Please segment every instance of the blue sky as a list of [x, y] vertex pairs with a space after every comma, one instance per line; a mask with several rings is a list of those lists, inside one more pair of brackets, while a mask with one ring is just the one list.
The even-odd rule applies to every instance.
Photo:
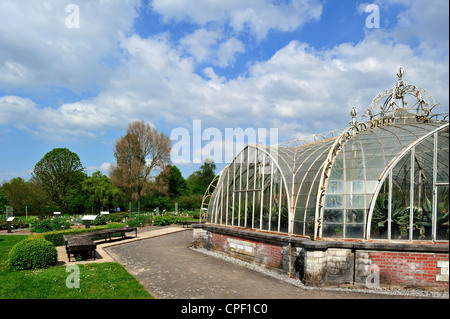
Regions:
[[[209, 128], [222, 133], [222, 140], [201, 141], [203, 147], [209, 142], [222, 145], [224, 154], [233, 146], [224, 134], [226, 128], [277, 129], [279, 142], [345, 127], [350, 120], [349, 113], [352, 106], [357, 106], [360, 116], [377, 93], [393, 85], [398, 67], [405, 68], [404, 81], [429, 90], [441, 105], [435, 112], [448, 112], [449, 4], [448, 0], [396, 0], [374, 1], [326, 0], [147, 0], [121, 1], [1, 0], [0, 5], [0, 183], [18, 176], [28, 179], [36, 163], [54, 147], [66, 147], [78, 154], [89, 174], [98, 169], [106, 173], [109, 165], [114, 162], [113, 152], [115, 141], [122, 136], [131, 120], [144, 120], [169, 136], [178, 128], [193, 134], [193, 122], [200, 120], [203, 131]], [[379, 7], [380, 28], [368, 28], [365, 21], [371, 13], [364, 10], [370, 3]], [[67, 18], [75, 13], [65, 10], [72, 3], [79, 9], [79, 28], [68, 28]], [[176, 164], [186, 177], [200, 166], [192, 161]], [[201, 149], [193, 149], [195, 136], [190, 137], [190, 159], [201, 153]], [[218, 165], [219, 170], [226, 164], [225, 157]]]

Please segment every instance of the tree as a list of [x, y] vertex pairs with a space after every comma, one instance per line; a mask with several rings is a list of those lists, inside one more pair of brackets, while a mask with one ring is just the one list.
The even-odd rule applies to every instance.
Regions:
[[199, 170], [196, 171], [189, 176], [187, 180], [187, 184], [191, 194], [198, 194], [203, 195], [214, 178], [215, 176], [216, 164], [211, 160], [205, 158], [204, 164], [200, 166]]
[[100, 171], [96, 171], [89, 177], [83, 181], [82, 186], [82, 190], [87, 194], [87, 198], [89, 207], [94, 207], [98, 208], [102, 207], [106, 208], [106, 207], [110, 206], [114, 207], [120, 196], [120, 190], [113, 185], [111, 181], [107, 176], [102, 174]]
[[182, 195], [185, 195], [187, 190], [187, 184], [179, 168], [175, 166], [170, 166], [170, 173], [168, 183], [168, 187], [169, 195], [172, 197], [178, 197]]
[[120, 188], [126, 193], [129, 200], [138, 201], [149, 189], [153, 170], [163, 170], [170, 162], [170, 139], [166, 136], [142, 121], [134, 121], [128, 127], [125, 136], [118, 140], [115, 146], [115, 156], [117, 164], [112, 166], [110, 172], [110, 176], [112, 181], [115, 186]]
[[26, 182], [22, 177], [14, 178], [7, 182], [4, 182], [2, 188], [4, 193], [8, 199], [9, 203], [14, 209], [16, 211], [25, 211], [25, 206], [30, 205], [32, 201], [33, 187], [32, 183]]
[[187, 186], [186, 181], [183, 177], [179, 168], [173, 165], [168, 165], [156, 178], [152, 190], [153, 192], [163, 196], [168, 196], [172, 198], [175, 198], [182, 195], [185, 195], [187, 191]]
[[32, 177], [44, 190], [51, 200], [58, 205], [65, 209], [69, 206], [67, 201], [69, 192], [71, 194], [71, 198], [73, 198], [75, 192], [81, 190], [80, 184], [86, 177], [85, 169], [82, 165], [80, 158], [76, 153], [72, 152], [66, 148], [55, 148], [44, 156], [35, 166]]
[[0, 190], [0, 213], [6, 212], [5, 211], [5, 207], [8, 202], [7, 198], [3, 191], [2, 190], [1, 188]]

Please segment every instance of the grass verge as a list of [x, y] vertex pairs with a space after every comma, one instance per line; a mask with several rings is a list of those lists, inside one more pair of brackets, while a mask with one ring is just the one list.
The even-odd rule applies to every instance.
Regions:
[[26, 238], [28, 236], [14, 235], [0, 235], [0, 299], [151, 299], [153, 298], [137, 280], [130, 274], [126, 270], [123, 266], [117, 263], [78, 264], [79, 284], [79, 288], [74, 287], [70, 289], [66, 284], [66, 279], [70, 283], [75, 283], [76, 273], [72, 271], [66, 272], [66, 265], [56, 266], [45, 269], [18, 271], [13, 271], [8, 268], [8, 254], [12, 247], [18, 242]]

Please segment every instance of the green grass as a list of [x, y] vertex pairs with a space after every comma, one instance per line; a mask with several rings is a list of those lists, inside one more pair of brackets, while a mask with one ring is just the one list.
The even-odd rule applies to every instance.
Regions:
[[10, 249], [18, 242], [28, 236], [4, 235], [0, 237], [0, 299], [149, 299], [153, 298], [137, 280], [127, 272], [123, 266], [117, 263], [78, 264], [79, 276], [79, 288], [67, 288], [66, 281], [69, 276], [69, 282], [74, 282], [70, 280], [75, 273], [70, 271], [66, 272], [66, 266], [55, 266], [45, 269], [18, 271], [13, 271], [8, 268], [7, 260]]

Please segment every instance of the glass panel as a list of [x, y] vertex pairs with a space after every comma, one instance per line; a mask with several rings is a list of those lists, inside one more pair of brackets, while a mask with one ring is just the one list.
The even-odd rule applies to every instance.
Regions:
[[281, 209], [280, 226], [280, 232], [288, 233], [288, 220], [289, 216], [288, 211], [289, 213], [288, 201], [287, 196], [288, 196], [285, 188], [283, 184], [282, 191], [282, 202]]
[[401, 185], [394, 180], [392, 187], [392, 196], [391, 223], [391, 239], [394, 240], [405, 239], [409, 239], [409, 226], [410, 222], [409, 217], [409, 208], [405, 201], [407, 197], [409, 200], [409, 196], [406, 197], [405, 193], [407, 192], [405, 188], [398, 186]]
[[432, 240], [432, 208], [433, 186], [433, 151], [434, 137], [430, 136], [415, 147], [414, 178], [414, 204], [413, 227], [413, 240]]
[[304, 215], [305, 211], [304, 207], [297, 207], [295, 212], [294, 227], [294, 233], [297, 234], [303, 235], [304, 233]]
[[[343, 238], [343, 224], [341, 223], [330, 223], [332, 222], [325, 223], [324, 221], [322, 233], [322, 237]], [[326, 212], [326, 215], [324, 212], [324, 216], [327, 215], [327, 219], [335, 218], [337, 219], [341, 219], [343, 214], [343, 210], [331, 210]]]
[[271, 195], [271, 188], [270, 183], [271, 175], [269, 170], [267, 177], [266, 175], [265, 178], [266, 180], [267, 178], [267, 182], [265, 186], [263, 200], [263, 216], [262, 229], [264, 230], [268, 230], [269, 228], [269, 223], [271, 219], [271, 201], [270, 203]]
[[437, 186], [437, 216], [436, 227], [437, 231], [436, 238], [438, 240], [449, 240], [449, 186]]
[[225, 195], [227, 199], [227, 203], [226, 208], [223, 214], [223, 219], [227, 225], [231, 225], [234, 208], [234, 202], [233, 181], [233, 176], [234, 172], [233, 165], [230, 165], [227, 176], [227, 188], [226, 193], [223, 194]]
[[305, 235], [308, 236], [312, 237], [314, 234], [315, 215], [315, 209], [307, 209], [307, 215], [305, 221], [305, 226], [304, 232], [305, 230]]
[[325, 204], [325, 208], [343, 208], [344, 206], [343, 199], [343, 195], [330, 195], [326, 196]]
[[272, 231], [278, 231], [278, 224], [280, 205], [280, 180], [278, 174], [280, 173], [276, 172], [274, 175], [273, 187], [272, 196], [271, 210], [270, 229]]
[[449, 183], [449, 132], [447, 127], [447, 130], [443, 132], [439, 132], [438, 134], [437, 165], [437, 183]]
[[347, 223], [346, 228], [345, 238], [363, 238], [364, 236], [364, 224], [352, 224], [348, 225]]
[[343, 181], [337, 180], [332, 180], [328, 182], [327, 193], [330, 194], [343, 194], [344, 190], [344, 186]]
[[346, 208], [351, 208], [349, 209], [355, 208], [364, 209], [365, 207], [365, 196], [363, 195], [346, 195]]
[[388, 192], [389, 188], [388, 186], [389, 182], [387, 177], [381, 188], [377, 198], [375, 204], [372, 214], [371, 225], [371, 232], [370, 237], [374, 239], [388, 239]]
[[324, 219], [323, 217], [324, 224], [331, 223], [342, 223], [343, 219], [343, 210], [337, 209], [326, 209], [324, 212]]

